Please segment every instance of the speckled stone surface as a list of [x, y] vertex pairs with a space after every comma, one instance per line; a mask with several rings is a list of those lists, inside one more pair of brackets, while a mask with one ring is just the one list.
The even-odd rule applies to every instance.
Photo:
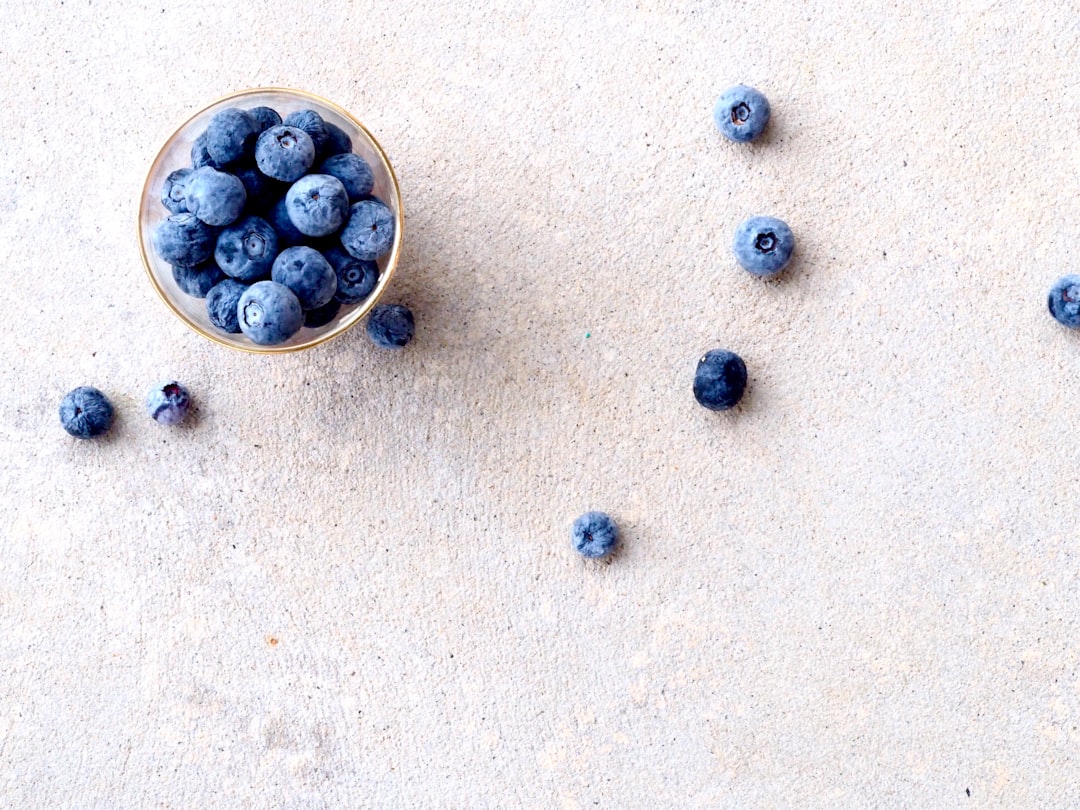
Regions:
[[[1078, 582], [1080, 338], [1049, 318], [1044, 294], [1057, 275], [1076, 270], [1080, 200], [1080, 24], [1074, 5], [973, 0], [944, 5], [841, 2], [555, 3], [534, 14], [513, 3], [142, 3], [10, 0], [1, 6], [4, 104], [0, 105], [0, 316], [0, 806], [16, 808], [807, 808], [1074, 807], [1080, 804], [1080, 586]], [[403, 261], [386, 298], [414, 308], [418, 337], [400, 354], [375, 350], [360, 329], [307, 353], [265, 358], [227, 351], [190, 332], [157, 300], [141, 266], [134, 226], [143, 177], [161, 143], [189, 114], [224, 93], [260, 84], [301, 87], [340, 102], [377, 134], [399, 172], [407, 217]], [[749, 214], [778, 215], [794, 228], [798, 252], [783, 277], [766, 283], [736, 268], [730, 249], [733, 228]], [[736, 410], [718, 415], [696, 406], [690, 389], [697, 357], [717, 345], [739, 352], [750, 370], [749, 393]], [[717, 94], [738, 81], [760, 88], [772, 101], [773, 121], [760, 143], [724, 142], [710, 117]], [[118, 408], [110, 438], [81, 444], [60, 429], [57, 404], [77, 384], [101, 387]], [[625, 545], [610, 563], [583, 562], [569, 547], [570, 523], [587, 509], [607, 510], [621, 525]], [[141, 410], [148, 388], [173, 377], [189, 387], [198, 411], [188, 426], [163, 428]]]

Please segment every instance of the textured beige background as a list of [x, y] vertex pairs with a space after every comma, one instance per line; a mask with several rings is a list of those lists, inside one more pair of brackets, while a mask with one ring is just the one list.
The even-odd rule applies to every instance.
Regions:
[[[973, 0], [917, 6], [874, 2], [559, 3], [539, 13], [475, 2], [155, 4], [5, 1], [0, 7], [0, 264], [4, 277], [0, 424], [0, 805], [13, 808], [261, 808], [1076, 807], [1080, 801], [1080, 648], [1077, 519], [1080, 340], [1046, 315], [1045, 288], [1077, 264], [1080, 7], [1076, 4]], [[196, 108], [233, 89], [274, 83], [309, 89], [347, 106], [379, 136], [401, 174], [407, 219], [404, 260], [389, 296], [416, 309], [419, 337], [403, 354], [376, 351], [359, 331], [303, 355], [263, 358], [228, 352], [188, 332], [155, 297], [140, 268], [134, 225], [141, 180], [161, 141]], [[733, 227], [752, 212], [784, 217], [797, 233], [798, 257], [786, 278], [765, 284], [734, 268], [728, 248]], [[696, 357], [718, 344], [741, 352], [751, 371], [751, 393], [736, 413], [704, 412], [689, 393]], [[722, 142], [709, 117], [716, 94], [738, 80], [760, 87], [776, 110], [769, 136], [749, 149]], [[120, 418], [109, 440], [77, 444], [58, 427], [56, 403], [77, 384], [99, 385], [114, 398]], [[586, 508], [608, 509], [625, 529], [625, 549], [609, 564], [583, 563], [568, 547], [568, 524]], [[173, 375], [188, 384], [200, 404], [195, 424], [170, 431], [144, 417], [140, 401], [153, 382]]]

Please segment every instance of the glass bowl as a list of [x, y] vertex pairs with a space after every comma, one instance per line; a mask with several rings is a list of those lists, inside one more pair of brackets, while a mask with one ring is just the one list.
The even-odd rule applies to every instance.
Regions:
[[[214, 342], [234, 349], [255, 353], [285, 353], [313, 347], [340, 335], [360, 321], [378, 300], [391, 279], [399, 258], [403, 234], [403, 218], [401, 197], [396, 175], [383, 149], [367, 129], [347, 111], [327, 100], [306, 92], [283, 88], [256, 88], [233, 93], [214, 102], [191, 117], [167, 140], [151, 166], [142, 191], [138, 219], [138, 234], [141, 253], [150, 282], [169, 309], [195, 332]], [[327, 121], [335, 124], [351, 137], [354, 152], [366, 160], [374, 174], [374, 187], [371, 193], [389, 207], [395, 219], [395, 233], [391, 249], [377, 261], [380, 271], [377, 286], [365, 300], [355, 305], [343, 305], [332, 321], [318, 328], [303, 327], [288, 341], [273, 345], [258, 345], [241, 333], [231, 334], [219, 329], [210, 322], [204, 300], [188, 295], [175, 282], [170, 264], [156, 254], [150, 240], [155, 227], [171, 214], [160, 202], [160, 193], [165, 179], [173, 170], [191, 166], [191, 146], [219, 110], [233, 105], [245, 109], [265, 105], [276, 110], [283, 118], [296, 110], [313, 109]]]

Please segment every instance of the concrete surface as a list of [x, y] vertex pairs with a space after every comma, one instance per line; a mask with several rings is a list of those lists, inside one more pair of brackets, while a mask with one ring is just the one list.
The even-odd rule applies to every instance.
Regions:
[[[1080, 804], [1078, 582], [1080, 339], [1046, 314], [1044, 294], [1056, 275], [1077, 269], [1080, 6], [984, 0], [915, 4], [839, 2], [555, 3], [536, 13], [512, 3], [157, 3], [7, 0], [1, 7], [4, 103], [0, 107], [0, 261], [4, 282], [0, 417], [0, 805], [15, 808], [820, 808], [1074, 807]], [[390, 296], [416, 309], [419, 337], [402, 355], [376, 351], [359, 331], [306, 354], [265, 358], [228, 352], [187, 331], [152, 294], [134, 240], [137, 194], [157, 147], [181, 120], [219, 94], [258, 84], [302, 87], [340, 102], [376, 132], [401, 173], [407, 218], [405, 257]], [[786, 278], [766, 284], [736, 269], [728, 247], [735, 224], [753, 212], [784, 217], [798, 236], [798, 257]], [[752, 388], [739, 412], [715, 415], [696, 406], [689, 389], [697, 356], [718, 344], [743, 354]], [[717, 93], [742, 80], [771, 98], [775, 122], [763, 143], [746, 148], [721, 141], [709, 117]], [[104, 388], [120, 411], [111, 439], [79, 444], [59, 429], [55, 409], [65, 391], [83, 383]], [[624, 527], [625, 549], [609, 564], [584, 563], [568, 548], [569, 523], [588, 508], [608, 509]], [[189, 385], [200, 407], [193, 425], [165, 430], [142, 415], [141, 399], [157, 380], [174, 376]]]

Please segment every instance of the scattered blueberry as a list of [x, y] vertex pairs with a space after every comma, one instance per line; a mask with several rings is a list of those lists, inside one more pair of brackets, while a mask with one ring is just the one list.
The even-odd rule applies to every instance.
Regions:
[[246, 199], [246, 193], [243, 183], [234, 175], [209, 167], [204, 167], [193, 171], [187, 180], [186, 191], [186, 203], [189, 211], [205, 223], [216, 226], [227, 225], [235, 221], [243, 210]]
[[403, 347], [409, 343], [414, 335], [414, 319], [412, 313], [406, 306], [393, 304], [380, 304], [373, 307], [368, 318], [366, 327], [369, 338], [380, 347], [393, 349]]
[[206, 296], [206, 306], [209, 319], [214, 326], [228, 333], [240, 333], [240, 329], [237, 311], [237, 303], [248, 286], [230, 278], [226, 278], [215, 285], [209, 290]]
[[383, 203], [373, 199], [366, 199], [355, 203], [350, 207], [348, 220], [340, 235], [342, 246], [356, 258], [364, 260], [375, 260], [389, 251], [393, 243], [395, 226], [393, 214]]
[[1049, 311], [1058, 322], [1070, 328], [1080, 328], [1080, 275], [1070, 274], [1060, 278], [1054, 283], [1049, 292], [1048, 299]]
[[328, 303], [334, 296], [337, 282], [335, 272], [323, 255], [308, 246], [295, 246], [282, 251], [273, 262], [271, 277], [273, 281], [290, 289], [296, 296], [302, 308], [306, 310], [318, 308]]
[[241, 331], [254, 342], [261, 345], [270, 345], [284, 342], [294, 335], [303, 325], [303, 313], [300, 303], [294, 293], [286, 287], [273, 281], [259, 281], [247, 288], [240, 298], [237, 306], [238, 318]]
[[356, 259], [338, 247], [331, 247], [324, 252], [324, 256], [333, 268], [337, 276], [337, 289], [334, 298], [342, 304], [355, 304], [365, 300], [374, 290], [379, 280], [379, 269], [376, 262]]
[[182, 168], [170, 173], [164, 182], [161, 193], [161, 203], [173, 214], [184, 213], [188, 211], [186, 204], [185, 194], [186, 180], [193, 170], [186, 168]]
[[306, 238], [295, 226], [289, 216], [286, 198], [282, 197], [267, 213], [267, 219], [273, 227], [278, 237], [279, 249], [304, 242]]
[[747, 381], [747, 371], [744, 362], [738, 355], [724, 349], [715, 349], [706, 353], [698, 362], [693, 385], [694, 396], [702, 406], [711, 410], [726, 410], [736, 406], [744, 393]]
[[248, 216], [239, 222], [222, 230], [218, 237], [214, 254], [214, 258], [217, 264], [226, 275], [238, 280], [248, 282], [266, 277], [270, 272], [275, 258], [278, 254], [278, 238], [273, 228], [267, 221], [255, 216]]
[[304, 175], [313, 165], [315, 157], [315, 147], [310, 136], [300, 128], [284, 125], [278, 125], [266, 130], [258, 138], [256, 148], [256, 162], [260, 171], [272, 178], [286, 182], [294, 182]]
[[146, 402], [146, 408], [150, 416], [160, 424], [175, 425], [183, 421], [189, 409], [190, 403], [190, 397], [187, 390], [176, 381], [170, 381], [155, 388], [149, 393]]
[[59, 416], [61, 424], [68, 433], [76, 438], [87, 439], [101, 435], [108, 431], [114, 418], [114, 409], [104, 393], [94, 387], [82, 386], [70, 391], [62, 400], [59, 407]]
[[254, 145], [258, 133], [257, 124], [246, 111], [235, 108], [226, 108], [214, 114], [206, 130], [206, 144], [209, 155], [219, 165], [225, 165], [239, 160], [249, 154]]
[[226, 278], [218, 266], [218, 265], [211, 261], [194, 267], [187, 267], [179, 265], [172, 265], [173, 277], [179, 288], [187, 294], [197, 298], [205, 298], [212, 287]]
[[341, 181], [335, 177], [327, 174], [308, 174], [296, 181], [286, 194], [287, 212], [294, 226], [304, 235], [318, 237], [327, 236], [337, 231], [344, 222], [349, 209], [349, 197]]
[[283, 121], [284, 125], [299, 128], [308, 134], [312, 140], [317, 155], [323, 154], [328, 138], [325, 122], [319, 113], [313, 110], [307, 109], [290, 113]]
[[162, 259], [173, 265], [193, 266], [203, 263], [212, 256], [216, 237], [216, 230], [207, 225], [191, 213], [182, 213], [172, 215], [158, 224], [152, 235], [152, 243], [155, 250]]
[[573, 546], [576, 551], [585, 557], [595, 559], [608, 556], [616, 548], [619, 539], [617, 526], [607, 514], [597, 511], [590, 511], [578, 517], [574, 522], [571, 533]]
[[746, 270], [755, 275], [762, 276], [771, 276], [781, 271], [789, 262], [794, 246], [794, 237], [790, 228], [781, 220], [771, 217], [755, 216], [746, 220], [737, 227], [734, 239], [733, 248], [737, 262]]
[[247, 113], [255, 123], [257, 132], [260, 134], [267, 129], [282, 124], [282, 120], [279, 114], [272, 108], [265, 106], [259, 106], [248, 110]]
[[374, 186], [374, 176], [368, 163], [361, 156], [351, 153], [334, 155], [323, 161], [319, 168], [321, 173], [335, 177], [342, 183], [348, 194], [349, 202], [355, 202], [370, 194]]
[[341, 307], [341, 303], [333, 298], [330, 302], [318, 308], [309, 310], [305, 312], [304, 325], [310, 328], [318, 328], [326, 325], [332, 321], [337, 315]]
[[732, 141], [745, 142], [753, 140], [763, 132], [770, 118], [770, 106], [765, 96], [755, 89], [742, 85], [738, 85], [728, 89], [719, 97], [714, 109], [714, 119], [722, 134]]
[[324, 125], [327, 135], [327, 139], [322, 152], [322, 157], [327, 157], [339, 154], [351, 153], [353, 146], [350, 136], [339, 127], [332, 123], [324, 120]]

